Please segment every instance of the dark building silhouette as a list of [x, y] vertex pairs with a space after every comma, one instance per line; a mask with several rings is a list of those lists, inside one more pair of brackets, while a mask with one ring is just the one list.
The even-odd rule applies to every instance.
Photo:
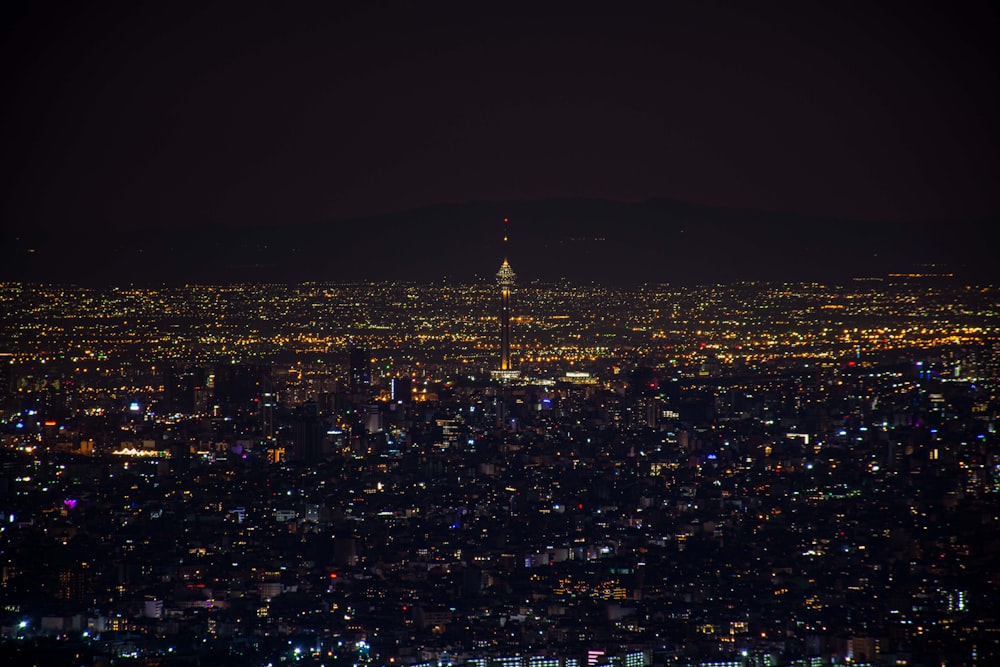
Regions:
[[13, 356], [6, 353], [0, 353], [0, 410], [8, 407], [12, 401], [13, 393]]
[[350, 370], [349, 375], [349, 385], [350, 393], [354, 395], [367, 395], [371, 382], [370, 359], [368, 350], [354, 347], [350, 350], [349, 357]]
[[223, 364], [216, 365], [214, 383], [214, 401], [224, 415], [244, 415], [257, 413], [269, 376], [269, 370], [263, 367], [252, 365]]
[[198, 393], [204, 390], [206, 383], [206, 374], [204, 369], [199, 367], [193, 367], [181, 369], [169, 363], [163, 370], [162, 378], [163, 388], [163, 406], [166, 412], [189, 414], [196, 412]]
[[304, 463], [315, 463], [323, 459], [323, 443], [324, 435], [323, 422], [319, 415], [318, 404], [314, 402], [309, 402], [300, 407], [294, 421], [293, 428], [294, 436], [292, 458], [296, 461]]
[[411, 378], [405, 377], [391, 379], [391, 400], [395, 402], [410, 404], [412, 397], [412, 382]]

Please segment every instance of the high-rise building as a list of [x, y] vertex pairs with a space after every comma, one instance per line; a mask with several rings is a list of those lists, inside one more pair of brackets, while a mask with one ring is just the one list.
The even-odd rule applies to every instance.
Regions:
[[13, 356], [9, 353], [0, 353], [0, 411], [10, 407], [11, 400], [13, 395], [12, 387], [13, 361]]
[[207, 380], [205, 370], [199, 367], [178, 368], [172, 364], [167, 364], [162, 370], [163, 394], [162, 407], [165, 412], [191, 414], [195, 412], [199, 403], [198, 399], [204, 392]]
[[318, 405], [314, 402], [308, 402], [299, 408], [293, 425], [294, 427], [293, 457], [296, 461], [304, 463], [315, 463], [321, 461], [323, 456], [323, 423], [319, 416]]
[[412, 380], [408, 377], [398, 377], [391, 380], [390, 384], [391, 400], [400, 403], [410, 403], [412, 399]]
[[214, 378], [214, 402], [224, 416], [259, 414], [261, 398], [265, 384], [269, 383], [270, 369], [264, 366], [221, 363], [215, 367]]
[[61, 569], [58, 576], [58, 582], [56, 590], [56, 597], [61, 600], [73, 603], [82, 603], [88, 601], [93, 592], [93, 573], [88, 563], [83, 562], [72, 566]]
[[371, 384], [371, 376], [369, 354], [368, 350], [356, 347], [351, 347], [349, 355], [349, 363], [350, 367], [349, 378], [350, 392], [354, 395], [367, 395], [369, 389]]

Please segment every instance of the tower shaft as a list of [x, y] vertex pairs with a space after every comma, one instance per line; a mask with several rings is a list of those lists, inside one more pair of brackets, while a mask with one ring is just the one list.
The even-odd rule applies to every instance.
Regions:
[[500, 316], [501, 332], [501, 364], [500, 369], [503, 371], [509, 371], [512, 369], [510, 353], [511, 343], [510, 309], [510, 295], [511, 291], [509, 286], [501, 286], [501, 312]]

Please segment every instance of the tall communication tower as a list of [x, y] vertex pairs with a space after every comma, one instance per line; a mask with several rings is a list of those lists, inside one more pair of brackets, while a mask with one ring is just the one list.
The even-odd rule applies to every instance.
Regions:
[[[500, 317], [500, 333], [501, 353], [500, 368], [492, 372], [493, 377], [502, 380], [516, 379], [519, 375], [519, 371], [514, 370], [511, 359], [511, 293], [517, 277], [505, 256], [496, 276], [497, 282], [500, 289], [501, 304]], [[504, 217], [504, 234], [503, 239], [505, 248], [508, 240], [507, 227], [508, 219]]]

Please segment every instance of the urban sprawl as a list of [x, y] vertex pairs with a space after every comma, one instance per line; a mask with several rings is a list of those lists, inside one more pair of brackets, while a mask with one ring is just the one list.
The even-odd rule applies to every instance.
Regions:
[[965, 284], [944, 274], [906, 274], [830, 284], [745, 283], [694, 287], [519, 283], [510, 293], [510, 371], [501, 369], [501, 310], [497, 283], [322, 283], [103, 287], [0, 283], [0, 656], [52, 665], [467, 665], [478, 667], [933, 665], [988, 665], [1000, 662], [1000, 288]]

